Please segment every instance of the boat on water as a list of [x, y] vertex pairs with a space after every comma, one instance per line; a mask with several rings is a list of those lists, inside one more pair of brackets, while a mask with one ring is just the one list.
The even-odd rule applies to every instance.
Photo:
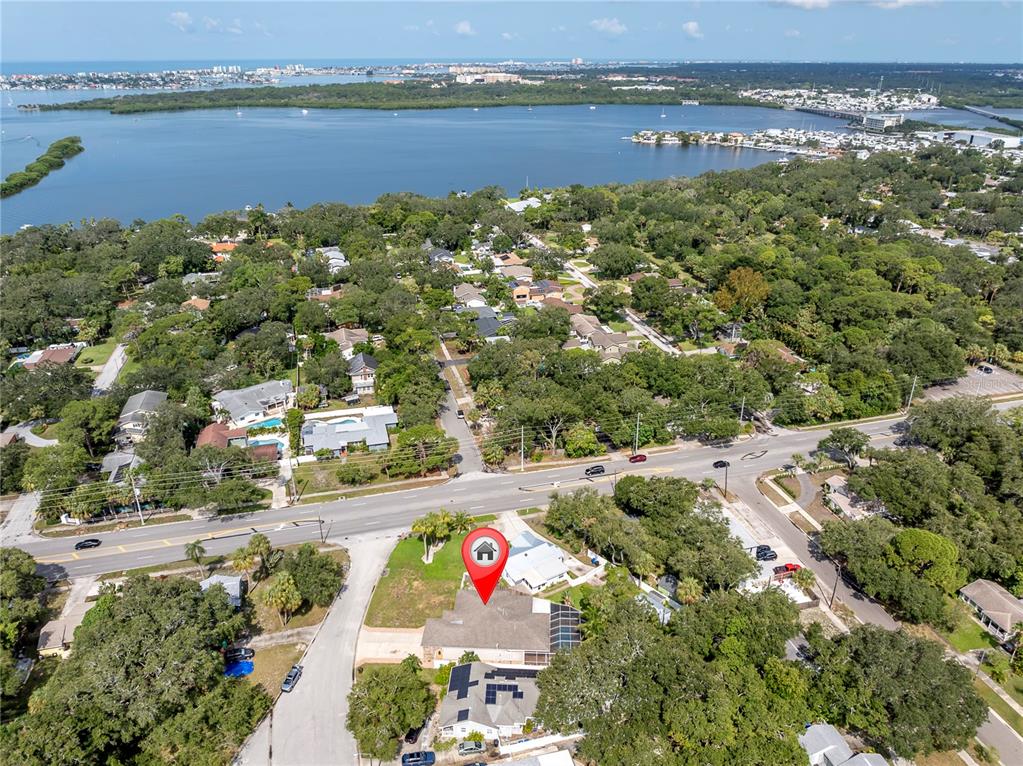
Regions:
[[596, 110], [597, 107], [594, 105], [592, 105], [588, 107], [590, 108], [588, 109], [592, 110]]
[[238, 116], [238, 117], [242, 116], [242, 112], [239, 110], [240, 111], [236, 111], [236, 116]]
[[473, 108], [474, 113], [479, 111], [479, 108]]
[[664, 109], [662, 107], [662, 111], [660, 115], [660, 116], [662, 119], [667, 117], [665, 116], [667, 116]]
[[301, 113], [303, 115], [308, 115], [310, 110], [302, 108]]

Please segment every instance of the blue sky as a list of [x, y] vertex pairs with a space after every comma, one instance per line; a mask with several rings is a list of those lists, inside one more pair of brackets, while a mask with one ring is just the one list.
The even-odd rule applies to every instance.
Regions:
[[1006, 62], [1023, 61], [1023, 0], [764, 0], [760, 2], [484, 2], [147, 2], [62, 2], [5, 0], [0, 6], [2, 61], [215, 60], [264, 60], [277, 63], [329, 58], [396, 58], [410, 60], [535, 59], [540, 58], [716, 60]]

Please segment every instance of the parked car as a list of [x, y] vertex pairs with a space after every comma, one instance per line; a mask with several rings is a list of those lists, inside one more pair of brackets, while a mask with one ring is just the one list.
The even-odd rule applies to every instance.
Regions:
[[459, 755], [462, 756], [470, 755], [485, 752], [485, 747], [483, 742], [469, 740], [458, 743], [457, 750]]
[[230, 663], [246, 660], [250, 660], [254, 657], [255, 651], [248, 647], [241, 647], [229, 649], [225, 652], [225, 662]]
[[432, 766], [436, 761], [436, 756], [434, 752], [430, 751], [418, 751], [420, 752], [407, 753], [403, 755], [401, 760], [402, 766]]
[[758, 549], [755, 555], [756, 560], [764, 562], [776, 560], [778, 557], [776, 552], [769, 548], [762, 551]]
[[592, 466], [585, 469], [584, 474], [588, 477], [597, 476], [605, 474], [605, 467], [601, 465], [595, 465], [597, 466]]
[[993, 374], [993, 368], [987, 365], [980, 365], [979, 368], [982, 373], [987, 374]]
[[293, 690], [299, 679], [302, 673], [302, 667], [296, 664], [291, 668], [282, 684], [281, 688], [282, 692], [289, 692]]
[[414, 744], [417, 742], [425, 724], [423, 724], [411, 730], [405, 735], [404, 740], [406, 744]]
[[775, 575], [779, 575], [790, 574], [802, 568], [802, 566], [794, 563], [788, 563], [774, 567], [773, 571]]
[[85, 539], [78, 542], [74, 545], [75, 550], [81, 550], [94, 548], [100, 546], [102, 541], [94, 538], [88, 538], [90, 539]]
[[458, 419], [464, 419], [465, 417], [464, 411], [461, 409], [457, 409], [456, 414]]
[[629, 463], [642, 463], [647, 461], [647, 456], [644, 454], [636, 454], [629, 457]]

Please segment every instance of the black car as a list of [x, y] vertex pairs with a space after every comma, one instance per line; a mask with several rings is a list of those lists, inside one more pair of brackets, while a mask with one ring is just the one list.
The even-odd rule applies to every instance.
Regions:
[[592, 466], [585, 469], [584, 474], [588, 477], [597, 476], [605, 474], [605, 467], [601, 465], [595, 465], [597, 466]]
[[985, 374], [992, 374], [994, 369], [989, 366], [985, 365], [980, 365], [982, 366], [979, 366], [980, 371]]
[[282, 684], [281, 688], [282, 692], [289, 692], [293, 690], [299, 679], [302, 673], [302, 667], [296, 664], [291, 668]]
[[254, 650], [248, 647], [242, 647], [229, 649], [225, 653], [225, 662], [230, 663], [252, 659], [255, 653]]
[[100, 546], [102, 541], [95, 538], [89, 538], [78, 542], [74, 545], [75, 550], [81, 550], [95, 548]]
[[776, 552], [769, 548], [764, 551], [757, 551], [755, 555], [756, 560], [759, 561], [764, 562], [777, 560], [778, 556]]
[[415, 744], [418, 740], [425, 724], [424, 724], [410, 730], [405, 736], [403, 741], [407, 744]]

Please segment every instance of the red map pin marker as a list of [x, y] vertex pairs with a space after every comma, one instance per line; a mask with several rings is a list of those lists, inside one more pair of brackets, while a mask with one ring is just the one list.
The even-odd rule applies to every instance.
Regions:
[[492, 528], [478, 528], [468, 534], [462, 543], [462, 556], [468, 573], [483, 603], [487, 604], [503, 573], [509, 554], [509, 546], [504, 536], [498, 531]]

